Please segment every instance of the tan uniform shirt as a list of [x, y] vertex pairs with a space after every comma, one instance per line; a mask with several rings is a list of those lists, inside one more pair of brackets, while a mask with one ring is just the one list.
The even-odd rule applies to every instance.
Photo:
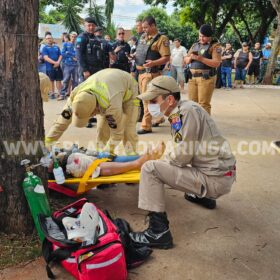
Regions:
[[[138, 85], [135, 79], [128, 73], [121, 70], [113, 69], [104, 69], [91, 76], [72, 91], [65, 108], [71, 108], [71, 104], [77, 95], [83, 92], [88, 92], [96, 96], [99, 109], [100, 109], [100, 114], [105, 117], [111, 130], [109, 144], [113, 143], [117, 143], [123, 140], [124, 132], [124, 123], [122, 120], [123, 113], [129, 115], [131, 111], [131, 106], [139, 106], [139, 100], [136, 98], [138, 94]], [[64, 121], [69, 123], [66, 127], [61, 118], [53, 126], [47, 136], [47, 141], [57, 141], [59, 138], [71, 122], [71, 120], [64, 119]]]
[[173, 149], [166, 158], [173, 165], [184, 167], [190, 164], [191, 166], [196, 168], [203, 173], [207, 175], [218, 176], [222, 176], [228, 171], [234, 168], [235, 164], [235, 158], [232, 153], [228, 142], [220, 133], [216, 125], [213, 120], [206, 111], [201, 108], [198, 104], [192, 101], [180, 101], [169, 117], [174, 145]]
[[[154, 51], [158, 52], [161, 56], [162, 57], [171, 55], [170, 48], [169, 40], [167, 36], [163, 35], [162, 35], [152, 44], [151, 49], [153, 51]], [[157, 34], [154, 36], [150, 36], [144, 35], [140, 38], [140, 41], [144, 41], [144, 43], [149, 45], [152, 41], [154, 37], [158, 35]], [[137, 65], [137, 69], [142, 70], [145, 68]]]

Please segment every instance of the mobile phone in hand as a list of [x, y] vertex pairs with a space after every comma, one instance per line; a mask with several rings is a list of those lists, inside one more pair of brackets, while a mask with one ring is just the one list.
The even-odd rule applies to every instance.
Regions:
[[192, 51], [192, 54], [197, 55], [198, 55], [198, 51]]

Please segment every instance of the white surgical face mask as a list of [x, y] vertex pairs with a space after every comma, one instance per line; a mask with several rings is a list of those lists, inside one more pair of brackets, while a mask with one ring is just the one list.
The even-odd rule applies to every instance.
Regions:
[[148, 110], [152, 117], [156, 117], [156, 118], [160, 117], [164, 117], [164, 112], [163, 114], [160, 110], [160, 104], [148, 104]]

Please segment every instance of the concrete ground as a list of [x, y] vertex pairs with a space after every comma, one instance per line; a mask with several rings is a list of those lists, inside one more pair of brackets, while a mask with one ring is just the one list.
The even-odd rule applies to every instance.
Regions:
[[[216, 89], [213, 99], [213, 116], [223, 134], [229, 141], [234, 151], [241, 149], [237, 155], [237, 180], [232, 189], [232, 193], [219, 199], [215, 210], [207, 210], [185, 201], [181, 192], [168, 189], [166, 193], [167, 211], [175, 244], [174, 248], [170, 250], [154, 250], [151, 258], [145, 264], [129, 272], [129, 279], [134, 280], [152, 279], [157, 280], [233, 280], [280, 280], [280, 202], [280, 184], [279, 177], [280, 155], [267, 152], [257, 155], [258, 141], [263, 141], [264, 145], [276, 139], [280, 140], [280, 90], [264, 89], [249, 89], [228, 91]], [[115, 215], [127, 219], [135, 230], [145, 229], [144, 223], [145, 213], [137, 208], [138, 185], [120, 185], [106, 190], [93, 190], [87, 196], [100, 207], [107, 209]], [[15, 268], [6, 269], [0, 273], [0, 280], [16, 279], [27, 280], [47, 279], [43, 262], [40, 258], [29, 264]], [[95, 137], [95, 129], [78, 129], [71, 126], [61, 140], [74, 140], [83, 145]], [[60, 111], [64, 103], [52, 100], [44, 106], [47, 131], [53, 120]], [[139, 138], [148, 141], [165, 140], [170, 139], [170, 129], [167, 121], [162, 127], [154, 129], [154, 133]], [[73, 279], [69, 275], [57, 267], [55, 271], [59, 279]], [[254, 155], [245, 154], [248, 147]], [[249, 144], [240, 141], [254, 141]]]

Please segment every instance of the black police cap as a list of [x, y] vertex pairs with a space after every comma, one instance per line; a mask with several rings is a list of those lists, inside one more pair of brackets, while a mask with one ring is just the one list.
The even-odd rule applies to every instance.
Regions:
[[91, 17], [87, 17], [86, 19], [85, 17], [85, 22], [92, 23], [96, 25], [97, 25], [95, 19]]
[[203, 24], [200, 28], [200, 30], [199, 30], [201, 34], [207, 37], [211, 37], [213, 35], [213, 31], [211, 25], [207, 24]]

